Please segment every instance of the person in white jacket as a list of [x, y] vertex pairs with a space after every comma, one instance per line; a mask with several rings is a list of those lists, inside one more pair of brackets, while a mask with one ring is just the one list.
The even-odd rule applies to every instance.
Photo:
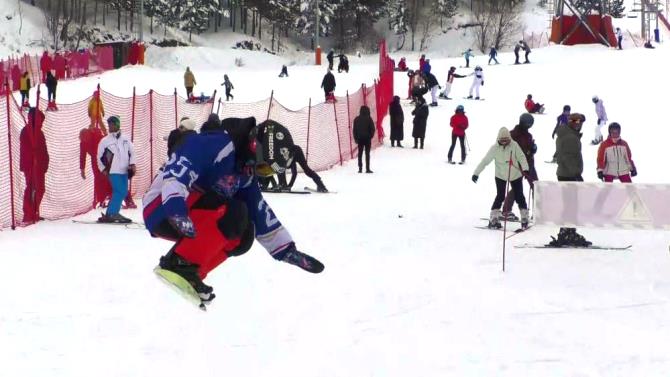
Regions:
[[97, 156], [97, 162], [99, 170], [108, 177], [112, 188], [112, 196], [107, 209], [106, 213], [99, 217], [98, 222], [110, 223], [131, 223], [130, 219], [120, 215], [121, 202], [126, 196], [128, 192], [128, 179], [132, 177], [136, 171], [133, 144], [125, 136], [121, 134], [120, 125], [120, 120], [118, 116], [111, 116], [107, 119], [109, 134], [100, 141], [98, 145]]
[[603, 100], [597, 96], [593, 96], [592, 101], [595, 105], [595, 109], [597, 117], [597, 123], [595, 127], [595, 136], [594, 140], [592, 140], [591, 144], [596, 145], [600, 144], [603, 140], [603, 136], [601, 130], [602, 127], [605, 126], [608, 120], [606, 110], [605, 111]]
[[474, 72], [467, 76], [474, 76], [472, 84], [467, 99], [473, 99], [473, 90], [475, 90], [476, 94], [475, 100], [479, 100], [480, 98], [479, 88], [484, 85], [484, 81], [483, 70], [480, 66], [476, 66]]
[[506, 185], [508, 180], [515, 196], [515, 200], [520, 210], [522, 228], [527, 228], [528, 224], [529, 216], [527, 204], [523, 191], [522, 178], [526, 176], [532, 188], [532, 182], [529, 173], [529, 166], [524, 153], [517, 143], [511, 137], [510, 132], [507, 128], [503, 127], [499, 130], [496, 143], [492, 146], [474, 171], [472, 178], [473, 183], [477, 183], [479, 175], [491, 161], [495, 161], [495, 172], [496, 196], [492, 204], [490, 218], [488, 227], [496, 229], [501, 228], [500, 220], [501, 216], [501, 208], [505, 198], [506, 192]]

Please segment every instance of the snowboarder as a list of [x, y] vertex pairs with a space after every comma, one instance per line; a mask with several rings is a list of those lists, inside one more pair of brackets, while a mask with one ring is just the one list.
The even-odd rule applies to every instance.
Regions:
[[503, 126], [499, 131], [496, 142], [489, 150], [475, 170], [472, 177], [472, 182], [477, 183], [480, 174], [491, 161], [495, 161], [495, 172], [496, 196], [492, 205], [488, 227], [492, 229], [500, 229], [501, 207], [505, 198], [506, 188], [508, 181], [514, 193], [515, 200], [521, 210], [521, 224], [522, 228], [527, 228], [529, 219], [529, 215], [526, 200], [523, 192], [522, 181], [524, 177], [530, 181], [528, 169], [528, 165], [525, 155], [517, 143], [512, 140], [509, 130]]
[[451, 98], [447, 96], [449, 95], [454, 78], [462, 78], [467, 77], [466, 75], [462, 75], [458, 74], [455, 73], [456, 67], [452, 66], [448, 72], [448, 76], [447, 81], [446, 81], [444, 90], [440, 93], [440, 98], [442, 98], [450, 100]]
[[339, 60], [338, 65], [338, 73], [341, 73], [342, 71], [349, 72], [349, 64], [347, 56], [343, 54], [339, 54], [338, 56]]
[[234, 99], [234, 97], [231, 93], [231, 90], [235, 88], [227, 75], [228, 74], [224, 74], [224, 82], [220, 84], [222, 85], [220, 86], [225, 86], [226, 101], [229, 101], [230, 99]]
[[56, 103], [56, 94], [57, 86], [58, 82], [55, 76], [49, 70], [46, 75], [46, 81], [45, 81], [47, 89], [47, 95], [48, 99], [47, 110], [52, 111], [58, 110]]
[[468, 48], [463, 54], [464, 57], [466, 62], [465, 68], [469, 68], [469, 65], [470, 57], [473, 57], [472, 50], [471, 48]]
[[134, 151], [132, 142], [121, 133], [120, 117], [116, 116], [110, 116], [107, 120], [109, 130], [109, 134], [102, 139], [98, 146], [97, 159], [98, 167], [104, 176], [108, 177], [112, 190], [112, 195], [106, 213], [101, 216], [97, 221], [101, 223], [130, 223], [132, 219], [122, 216], [119, 212], [121, 207], [121, 203], [128, 193], [128, 180], [134, 176], [136, 172], [135, 159]]
[[358, 173], [362, 173], [362, 156], [365, 152], [365, 157], [366, 173], [374, 173], [370, 168], [370, 151], [371, 145], [375, 132], [375, 125], [370, 115], [370, 111], [369, 107], [364, 105], [360, 107], [359, 114], [354, 120], [353, 125], [353, 137], [358, 147]]
[[[585, 119], [584, 115], [577, 113], [572, 113], [568, 118], [568, 122], [567, 126], [558, 127], [556, 140], [557, 160], [558, 165], [556, 174], [558, 181], [571, 181], [582, 182], [583, 164], [581, 149], [581, 129]], [[557, 237], [553, 237], [548, 245], [556, 247], [567, 246], [576, 246], [581, 247], [590, 246], [592, 243], [576, 232], [576, 228], [566, 228], [564, 227], [559, 230]], [[577, 200], [565, 200], [564, 214], [576, 213]]]
[[42, 220], [39, 209], [45, 192], [45, 176], [48, 170], [49, 164], [49, 156], [45, 136], [42, 129], [45, 118], [45, 114], [37, 108], [30, 108], [28, 112], [28, 120], [26, 126], [21, 130], [20, 137], [20, 171], [24, 173], [25, 181], [25, 188], [23, 202], [23, 223], [32, 223]]
[[413, 149], [418, 149], [420, 141], [420, 149], [423, 149], [427, 123], [427, 119], [429, 114], [429, 109], [423, 96], [418, 96], [415, 109], [413, 110], [411, 114], [414, 115], [412, 136], [414, 139], [414, 145]]
[[187, 102], [190, 98], [191, 99], [193, 91], [194, 85], [198, 84], [197, 83], [195, 78], [194, 75], [190, 69], [190, 67], [186, 67], [186, 70], [184, 74], [184, 85], [186, 90], [187, 96]]
[[398, 147], [403, 148], [401, 142], [404, 137], [404, 113], [400, 104], [400, 100], [399, 96], [394, 96], [392, 101], [389, 106], [390, 124], [390, 133], [391, 147], [394, 147], [396, 142]]
[[499, 63], [496, 58], [498, 53], [496, 48], [493, 46], [491, 46], [489, 53], [489, 58], [488, 65], [492, 64], [491, 63], [491, 60], [495, 61], [496, 66]]
[[167, 155], [169, 159], [177, 148], [183, 144], [187, 138], [197, 133], [195, 130], [196, 124], [193, 120], [188, 117], [183, 117], [180, 121], [178, 128], [171, 131], [168, 136], [167, 141]]
[[[300, 166], [305, 174], [314, 181], [318, 192], [328, 192], [320, 176], [310, 168], [307, 162], [302, 148], [294, 143], [290, 131], [280, 123], [272, 120], [267, 120], [258, 125], [257, 137], [257, 141], [260, 145], [262, 161], [270, 166], [273, 172], [277, 174], [279, 183], [277, 190], [282, 191], [291, 189], [297, 177], [297, 165]], [[274, 177], [260, 177], [259, 180], [263, 189], [267, 189], [269, 183], [274, 181]], [[289, 168], [292, 174], [290, 180], [287, 184], [286, 176], [286, 172]], [[276, 182], [272, 185], [276, 186]]]
[[268, 203], [264, 200], [255, 175], [261, 173], [256, 168], [256, 122], [254, 117], [242, 119], [234, 118], [225, 119], [221, 126], [208, 127], [199, 134], [190, 136], [167, 163], [162, 174], [156, 176], [143, 199], [144, 207], [143, 215], [147, 230], [153, 236], [176, 242], [166, 255], [160, 258], [159, 268], [173, 272], [190, 284], [203, 302], [210, 302], [214, 297], [213, 288], [203, 282], [209, 273], [228, 258], [245, 254], [256, 238], [273, 258], [299, 267], [309, 272], [319, 273], [325, 268], [318, 260], [298, 250], [290, 234], [275, 215]]
[[[534, 119], [532, 115], [528, 113], [524, 113], [519, 118], [518, 124], [514, 127], [510, 133], [512, 140], [516, 142], [524, 154], [528, 165], [528, 181], [532, 191], [533, 189], [533, 183], [539, 179], [535, 168], [534, 160], [534, 156], [537, 151], [537, 146], [533, 137], [529, 130], [534, 124]], [[502, 215], [508, 219], [506, 220], [519, 221], [512, 211], [514, 194], [510, 191], [507, 195], [503, 207]]]
[[601, 129], [608, 121], [607, 116], [606, 109], [605, 111], [603, 100], [597, 96], [593, 96], [592, 101], [595, 105], [595, 109], [597, 117], [597, 122], [595, 128], [595, 138], [591, 142], [592, 145], [596, 145], [602, 142], [603, 138], [602, 134]]
[[334, 60], [334, 52], [331, 48], [327, 55], [328, 67], [328, 71], [332, 71], [333, 70]]
[[434, 106], [432, 107], [438, 106], [438, 92], [441, 87], [440, 87], [437, 79], [432, 73], [428, 72], [429, 73], [424, 73], [424, 74], [426, 78], [426, 85], [429, 89], [431, 93], [431, 98], [432, 102], [431, 102], [430, 106]]
[[472, 84], [467, 99], [473, 99], [473, 88], [476, 92], [475, 100], [479, 100], [480, 98], [479, 88], [484, 85], [484, 81], [483, 70], [480, 66], [476, 66], [474, 72], [467, 76], [474, 76]]
[[326, 101], [334, 101], [334, 91], [336, 87], [336, 83], [335, 78], [330, 69], [329, 69], [325, 75], [322, 81], [321, 87], [324, 91]]
[[[568, 122], [568, 118], [570, 114], [571, 109], [570, 105], [565, 105], [563, 108], [563, 112], [557, 117], [557, 121], [554, 129], [552, 133], [552, 139], [555, 139], [557, 132], [558, 128], [562, 126], [566, 126]], [[555, 152], [551, 161], [551, 163], [556, 163], [557, 161], [557, 153], [555, 149]]]
[[539, 103], [535, 103], [532, 98], [532, 94], [528, 94], [526, 99], [524, 103], [524, 106], [527, 112], [532, 114], [533, 113], [544, 113], [544, 105]]
[[637, 173], [635, 165], [632, 159], [630, 147], [620, 136], [621, 131], [621, 127], [618, 123], [614, 122], [608, 126], [608, 137], [599, 147], [597, 157], [597, 174], [599, 179], [605, 182], [611, 182], [615, 179], [625, 183], [631, 183], [631, 177], [635, 177]]
[[622, 51], [622, 47], [623, 33], [619, 27], [617, 27], [616, 30], [616, 34], [618, 49]]
[[465, 140], [465, 131], [469, 125], [468, 117], [465, 114], [463, 105], [458, 105], [455, 110], [455, 111], [450, 120], [450, 125], [452, 128], [451, 145], [448, 154], [448, 163], [454, 164], [452, 158], [457, 138], [459, 142], [461, 150], [461, 159], [460, 164], [464, 164], [466, 159]]
[[287, 67], [286, 65], [282, 65], [281, 73], [280, 73], [278, 77], [288, 77], [288, 72]]
[[31, 87], [31, 83], [30, 78], [28, 75], [28, 71], [25, 71], [20, 79], [20, 85], [21, 103], [23, 108], [28, 109], [29, 105], [29, 92]]

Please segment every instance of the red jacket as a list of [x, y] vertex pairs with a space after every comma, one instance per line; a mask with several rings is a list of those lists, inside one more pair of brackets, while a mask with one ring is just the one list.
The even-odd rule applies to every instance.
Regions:
[[450, 120], [450, 125], [452, 128], [452, 135], [459, 136], [465, 136], [465, 131], [469, 125], [467, 116], [463, 113], [455, 113]]
[[40, 59], [40, 67], [41, 71], [45, 72], [51, 70], [52, 66], [52, 60], [50, 56], [45, 52]]
[[627, 143], [620, 138], [617, 142], [608, 137], [605, 141], [600, 144], [597, 156], [597, 170], [602, 171], [604, 175], [608, 175], [617, 177], [629, 174], [631, 170], [635, 169], [635, 166], [633, 162], [630, 149]]
[[80, 131], [80, 154], [79, 152], [80, 169], [84, 169], [86, 165], [86, 156], [89, 155], [90, 157], [92, 166], [94, 171], [97, 170], [97, 166], [96, 162], [98, 145], [101, 139], [105, 137], [101, 129], [97, 128], [85, 128]]
[[37, 111], [38, 116], [35, 118], [33, 130], [33, 112], [29, 113], [28, 119], [28, 123], [22, 130], [20, 134], [20, 171], [27, 175], [37, 174], [38, 175], [43, 175], [47, 172], [49, 163], [49, 157], [46, 144], [45, 136], [42, 130], [42, 127], [45, 117], [41, 111]]
[[533, 110], [535, 106], [535, 102], [531, 99], [526, 99], [524, 105], [528, 113], [533, 112]]

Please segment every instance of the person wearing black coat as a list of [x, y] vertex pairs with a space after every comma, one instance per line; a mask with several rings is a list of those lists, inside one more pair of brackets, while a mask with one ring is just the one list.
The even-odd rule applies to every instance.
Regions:
[[184, 142], [188, 137], [197, 133], [195, 130], [196, 124], [193, 120], [187, 117], [183, 117], [180, 121], [179, 127], [171, 131], [167, 139], [167, 155], [169, 159], [175, 150], [184, 143]]
[[330, 69], [324, 76], [321, 86], [324, 90], [325, 98], [328, 99], [330, 94], [335, 90], [336, 85], [335, 78]]
[[390, 133], [391, 147], [394, 147], [396, 142], [398, 147], [403, 148], [401, 142], [404, 137], [404, 114], [402, 108], [400, 104], [400, 96], [394, 96], [393, 100], [389, 106], [390, 122]]
[[426, 129], [427, 120], [429, 113], [429, 109], [424, 98], [420, 96], [417, 103], [416, 108], [412, 111], [412, 115], [414, 115], [413, 124], [413, 128], [412, 135], [414, 139], [414, 149], [418, 148], [419, 140], [420, 142], [420, 149], [424, 149], [424, 141]]
[[55, 102], [56, 100], [56, 93], [57, 85], [58, 83], [56, 77], [50, 72], [52, 71], [48, 71], [46, 77], [46, 83], [48, 98], [48, 102]]
[[334, 52], [332, 49], [328, 52], [327, 56], [327, 60], [329, 64], [328, 69], [329, 71], [333, 69], [334, 59]]
[[375, 132], [375, 125], [370, 115], [370, 108], [364, 105], [360, 109], [359, 115], [354, 119], [353, 126], [353, 136], [355, 141], [358, 146], [358, 161], [359, 173], [362, 173], [362, 155], [365, 151], [366, 173], [374, 173], [370, 169], [370, 154], [371, 142]]

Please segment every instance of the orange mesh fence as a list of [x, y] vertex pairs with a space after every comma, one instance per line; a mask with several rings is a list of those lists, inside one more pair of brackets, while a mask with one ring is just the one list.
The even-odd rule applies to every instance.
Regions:
[[[121, 118], [121, 131], [133, 141], [138, 172], [130, 182], [132, 196], [139, 197], [148, 189], [153, 177], [166, 160], [167, 136], [186, 115], [201, 125], [211, 112], [218, 113], [221, 118], [254, 116], [259, 123], [269, 118], [277, 121], [289, 129], [296, 144], [304, 149], [309, 165], [315, 170], [321, 171], [355, 157], [358, 149], [352, 138], [353, 121], [364, 104], [370, 107], [372, 117], [377, 126], [378, 138], [373, 139], [373, 148], [380, 145], [383, 137], [381, 125], [393, 94], [392, 71], [380, 70], [380, 79], [371, 87], [362, 86], [358, 91], [336, 98], [335, 102], [312, 104], [308, 99], [304, 108], [297, 110], [288, 109], [272, 97], [253, 103], [231, 103], [225, 102], [196, 104], [187, 103], [185, 99], [174, 94], [160, 94], [153, 91], [139, 95], [135, 93], [130, 97], [121, 97], [98, 89], [104, 110], [101, 120], [106, 129], [106, 118], [115, 114]], [[49, 164], [45, 179], [46, 191], [39, 210], [39, 216], [48, 219], [61, 219], [88, 212], [94, 208], [93, 168], [90, 157], [86, 155], [85, 180], [80, 174], [80, 132], [92, 123], [88, 113], [88, 106], [94, 94], [80, 102], [58, 105], [58, 111], [46, 111], [46, 98], [41, 98], [38, 88], [38, 107], [47, 115], [43, 126], [49, 157]], [[27, 115], [6, 90], [0, 98], [0, 172], [0, 228], [28, 225], [32, 220], [24, 221], [23, 207], [26, 178], [20, 170], [20, 132], [26, 125]], [[93, 127], [99, 127], [98, 122], [93, 116]], [[389, 57], [380, 57], [380, 69], [383, 61]]]

